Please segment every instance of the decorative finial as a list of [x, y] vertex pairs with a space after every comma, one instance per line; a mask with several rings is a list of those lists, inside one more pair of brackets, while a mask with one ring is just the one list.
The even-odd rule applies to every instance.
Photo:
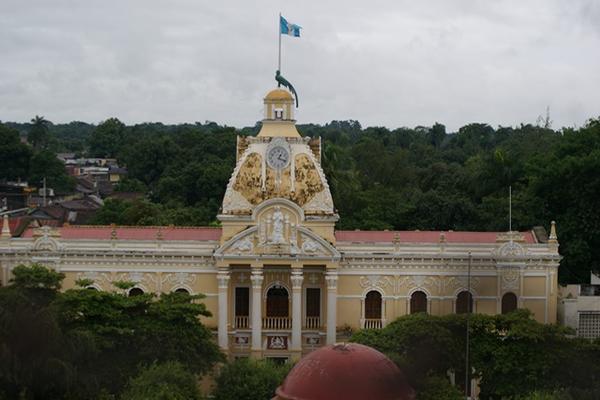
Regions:
[[9, 224], [9, 219], [7, 214], [6, 213], [3, 217], [3, 223], [2, 230], [0, 236], [3, 239], [7, 239], [11, 238], [11, 234]]
[[446, 236], [444, 232], [440, 232], [439, 242], [442, 243], [446, 243]]
[[112, 230], [111, 231], [111, 240], [116, 240], [117, 238], [116, 224], [112, 223], [111, 226]]
[[556, 223], [555, 221], [551, 221], [551, 225], [550, 234], [548, 240], [549, 243], [555, 243], [559, 242], [557, 240]]

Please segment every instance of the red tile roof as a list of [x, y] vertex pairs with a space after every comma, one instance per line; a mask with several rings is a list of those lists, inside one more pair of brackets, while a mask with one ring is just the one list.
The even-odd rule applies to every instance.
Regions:
[[[439, 243], [440, 239], [440, 234], [443, 233], [447, 243], [495, 243], [497, 235], [501, 232], [476, 232], [454, 231], [366, 231], [357, 230], [353, 231], [335, 231], [336, 241], [347, 242], [393, 242], [396, 234], [400, 243]], [[533, 233], [529, 232], [521, 232], [526, 243], [537, 243]]]
[[[114, 228], [110, 226], [69, 225], [58, 228], [62, 239], [83, 239], [110, 240], [114, 229], [117, 239], [132, 240], [156, 240], [160, 231], [163, 240], [189, 240], [196, 241], [219, 240], [221, 236], [221, 228], [205, 227], [163, 227], [119, 226]], [[27, 229], [21, 236], [27, 238], [33, 236], [33, 229]]]
[[[83, 239], [110, 240], [113, 228], [116, 232], [116, 238], [126, 240], [156, 240], [160, 230], [163, 240], [181, 240], [204, 241], [211, 240], [218, 241], [221, 236], [221, 228], [211, 227], [164, 227], [119, 226], [114, 228], [109, 226], [69, 225], [58, 228], [63, 239]], [[346, 242], [392, 243], [397, 234], [400, 243], [439, 243], [441, 233], [445, 234], [446, 243], [496, 243], [497, 235], [505, 232], [475, 232], [453, 231], [369, 231], [356, 230], [352, 231], [335, 231], [336, 241]], [[531, 231], [521, 232], [526, 243], [531, 244], [538, 242]], [[27, 228], [20, 237], [29, 238], [33, 237], [33, 228]], [[10, 219], [11, 230], [14, 234], [16, 221]]]

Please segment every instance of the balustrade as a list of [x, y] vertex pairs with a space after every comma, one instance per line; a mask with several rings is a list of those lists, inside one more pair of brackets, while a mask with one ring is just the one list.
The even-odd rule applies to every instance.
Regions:
[[364, 319], [363, 328], [364, 329], [381, 329], [383, 325], [381, 319]]
[[305, 322], [305, 329], [319, 329], [321, 326], [321, 321], [319, 316], [314, 316], [310, 317], [306, 317]]
[[291, 318], [287, 317], [263, 317], [263, 323], [262, 328], [269, 330], [287, 330], [291, 329]]
[[249, 327], [249, 316], [235, 316], [234, 324], [236, 329], [248, 329]]

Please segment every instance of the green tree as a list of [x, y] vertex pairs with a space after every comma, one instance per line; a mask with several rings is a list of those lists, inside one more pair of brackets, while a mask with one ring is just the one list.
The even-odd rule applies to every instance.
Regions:
[[213, 395], [216, 400], [236, 400], [240, 399], [249, 400], [261, 400], [274, 398], [276, 388], [282, 383], [290, 368], [290, 365], [279, 365], [267, 360], [262, 361], [243, 359], [239, 359], [225, 365], [221, 370], [216, 380], [216, 387]]
[[29, 160], [31, 156], [31, 151], [28, 146], [20, 142], [18, 131], [5, 125], [0, 123], [0, 179], [11, 179], [26, 178], [28, 174]]
[[48, 188], [52, 188], [59, 193], [68, 193], [74, 189], [75, 185], [74, 179], [67, 174], [64, 163], [57, 158], [55, 154], [47, 150], [43, 150], [31, 156], [29, 170], [29, 183], [34, 186], [41, 187], [43, 179], [46, 178], [46, 184]]
[[28, 267], [21, 265], [14, 268], [12, 272], [14, 277], [11, 285], [0, 288], [0, 391], [6, 398], [33, 399], [59, 398], [69, 390], [75, 370], [68, 357], [73, 347], [69, 346], [67, 337], [60, 326], [52, 305], [64, 275], [37, 264]]
[[89, 140], [89, 153], [94, 157], [102, 157], [115, 158], [123, 144], [126, 126], [116, 118], [109, 118], [98, 125], [92, 134]]
[[126, 389], [119, 398], [125, 400], [198, 400], [201, 398], [198, 386], [198, 381], [196, 376], [188, 371], [181, 363], [175, 362], [168, 362], [161, 364], [153, 364], [141, 370], [137, 376], [131, 379]]
[[[529, 393], [565, 390], [582, 396], [597, 392], [600, 388], [596, 377], [600, 375], [600, 367], [596, 361], [600, 356], [600, 343], [570, 337], [571, 331], [563, 327], [537, 323], [528, 310], [519, 310], [506, 315], [473, 315], [470, 323], [471, 351], [470, 364], [474, 371], [473, 378], [479, 379], [481, 399], [509, 399]], [[354, 334], [350, 340], [371, 346], [387, 354], [406, 374], [410, 383], [419, 393], [428, 391], [430, 379], [444, 379], [448, 371], [454, 371], [459, 377], [465, 366], [464, 350], [465, 346], [465, 315], [430, 316], [423, 313], [402, 317], [380, 330], [363, 330]]]
[[80, 288], [60, 292], [59, 288], [64, 275], [39, 265], [19, 266], [13, 270], [14, 278], [10, 285], [0, 289], [0, 394], [8, 398], [39, 399], [91, 399], [120, 394], [130, 379], [138, 374], [141, 365], [162, 365], [149, 368], [144, 377], [161, 375], [164, 363], [179, 363], [169, 381], [170, 385], [180, 381], [190, 382], [189, 376], [183, 377], [179, 373], [182, 368], [194, 377], [206, 373], [223, 357], [213, 340], [211, 332], [201, 323], [200, 318], [211, 315], [200, 301], [203, 295], [191, 296], [185, 293], [164, 294], [157, 298], [151, 294], [129, 297], [122, 292], [104, 292]]
[[45, 149], [48, 145], [49, 141], [49, 126], [51, 123], [42, 116], [36, 115], [31, 121], [31, 126], [27, 138], [28, 142], [32, 145], [35, 150]]

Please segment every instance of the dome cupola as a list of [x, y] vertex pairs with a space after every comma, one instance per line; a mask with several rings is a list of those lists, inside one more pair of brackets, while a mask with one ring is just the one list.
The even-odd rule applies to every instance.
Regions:
[[277, 396], [272, 400], [368, 400], [372, 399], [383, 400], [413, 400], [415, 396], [414, 391], [408, 384], [400, 369], [387, 356], [372, 348], [361, 344], [349, 343], [323, 347], [310, 353], [301, 359], [292, 369], [276, 392]]

